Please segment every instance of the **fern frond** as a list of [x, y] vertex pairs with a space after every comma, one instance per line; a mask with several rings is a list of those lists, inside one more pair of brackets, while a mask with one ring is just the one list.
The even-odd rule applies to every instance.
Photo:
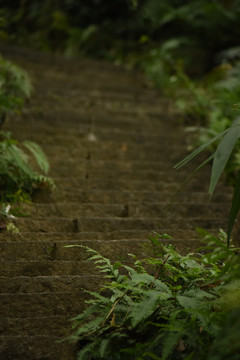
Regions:
[[42, 171], [44, 171], [45, 174], [47, 174], [49, 170], [49, 164], [45, 154], [44, 153], [40, 146], [34, 142], [30, 141], [24, 141], [23, 144], [33, 155], [39, 166]]
[[162, 359], [165, 360], [170, 356], [177, 345], [177, 344], [179, 340], [182, 336], [182, 331], [168, 331], [168, 332], [163, 341], [162, 355]]
[[188, 296], [181, 295], [177, 295], [176, 298], [181, 306], [186, 309], [194, 309], [198, 307], [199, 305], [199, 300]]
[[106, 359], [107, 359], [108, 348], [110, 341], [109, 339], [102, 339], [104, 340], [100, 341], [99, 348], [99, 353], [101, 358]]
[[146, 319], [150, 316], [157, 310], [159, 302], [159, 294], [157, 291], [151, 290], [152, 291], [148, 291], [141, 301], [136, 304], [131, 314], [131, 323], [133, 328], [134, 328], [142, 321]]

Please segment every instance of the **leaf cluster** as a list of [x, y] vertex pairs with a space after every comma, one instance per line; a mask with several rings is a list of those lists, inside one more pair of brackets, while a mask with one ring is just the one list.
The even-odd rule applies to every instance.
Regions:
[[9, 111], [20, 109], [22, 107], [24, 99], [29, 97], [32, 91], [32, 87], [30, 79], [27, 73], [21, 68], [0, 56], [0, 110], [1, 114], [5, 113]]
[[[0, 192], [1, 196], [4, 201], [11, 201], [14, 194], [20, 191], [31, 194], [36, 187], [48, 187], [53, 190], [54, 184], [52, 180], [48, 177], [46, 175], [49, 169], [48, 161], [44, 153], [38, 144], [30, 141], [24, 141], [20, 144], [17, 140], [11, 138], [11, 134], [7, 132], [0, 132], [2, 139], [0, 142]], [[37, 165], [44, 174], [44, 175], [37, 172], [30, 163], [30, 154], [33, 161], [33, 158], [35, 160]]]
[[[209, 355], [219, 339], [221, 333], [229, 318], [238, 305], [237, 300], [229, 304], [228, 299], [238, 288], [240, 273], [240, 265], [239, 256], [236, 249], [227, 248], [225, 236], [224, 241], [205, 232], [209, 245], [196, 255], [192, 254], [182, 255], [171, 245], [164, 245], [157, 234], [151, 241], [158, 256], [153, 258], [149, 257], [141, 261], [136, 258], [133, 265], [125, 264], [118, 262], [112, 263], [96, 251], [87, 247], [83, 247], [91, 256], [89, 260], [93, 261], [98, 270], [105, 274], [106, 284], [99, 292], [89, 292], [91, 299], [86, 301], [87, 307], [85, 311], [73, 319], [74, 334], [70, 337], [72, 341], [77, 341], [79, 347], [78, 360], [101, 359], [140, 359], [195, 359], [212, 359]], [[216, 359], [224, 359], [220, 353]], [[239, 291], [235, 298], [239, 300]]]

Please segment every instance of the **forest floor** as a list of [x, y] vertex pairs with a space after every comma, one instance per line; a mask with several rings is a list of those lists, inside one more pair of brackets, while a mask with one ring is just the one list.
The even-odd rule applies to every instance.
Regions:
[[201, 243], [194, 228], [201, 227], [215, 233], [221, 228], [226, 229], [231, 191], [221, 183], [210, 202], [207, 191], [211, 167], [205, 167], [185, 185], [180, 186], [196, 163], [177, 173], [173, 170], [173, 166], [186, 155], [188, 145], [191, 140], [180, 123], [173, 104], [155, 91], [148, 88], [142, 74], [106, 63], [89, 60], [68, 60], [57, 56], [39, 54], [31, 51], [5, 47], [1, 49], [2, 55], [27, 70], [33, 81], [34, 93], [22, 114], [9, 117], [1, 130], [11, 130], [13, 138], [20, 140], [32, 140], [40, 144], [47, 155], [51, 166], [50, 175], [55, 181], [57, 188], [52, 194], [42, 192], [35, 194], [34, 203], [25, 206], [31, 216], [14, 220], [21, 234], [14, 235], [3, 231], [0, 235], [1, 259], [0, 287], [1, 291], [0, 360], [70, 360], [75, 358], [75, 348], [74, 344], [55, 342], [71, 333], [71, 318], [83, 311], [86, 295], [83, 289], [98, 290], [102, 278], [87, 260], [85, 252], [79, 248], [67, 248], [63, 245], [84, 244], [98, 250], [109, 259], [127, 261], [129, 252], [145, 256], [143, 245], [154, 232], [167, 233], [173, 237], [171, 241], [182, 251], [192, 251]]

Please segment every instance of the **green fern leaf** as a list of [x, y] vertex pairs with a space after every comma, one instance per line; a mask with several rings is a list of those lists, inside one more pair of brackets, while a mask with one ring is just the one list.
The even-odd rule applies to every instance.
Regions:
[[92, 355], [94, 350], [96, 346], [96, 342], [90, 342], [89, 344], [85, 345], [83, 349], [78, 352], [77, 356], [77, 360], [89, 360], [91, 355]]
[[182, 332], [180, 331], [175, 332], [171, 331], [168, 331], [166, 336], [163, 342], [162, 357], [163, 360], [167, 359], [172, 353], [182, 335]]
[[199, 307], [199, 301], [197, 299], [190, 297], [181, 295], [177, 295], [176, 298], [181, 306], [186, 309], [194, 309], [198, 307]]
[[24, 141], [23, 144], [33, 155], [39, 166], [41, 170], [45, 172], [45, 174], [47, 174], [49, 170], [49, 164], [47, 159], [44, 153], [39, 145], [34, 142], [30, 141]]
[[150, 316], [155, 312], [158, 307], [159, 299], [159, 292], [155, 291], [151, 290], [153, 291], [148, 291], [147, 293], [140, 302], [136, 304], [132, 312], [131, 317], [132, 317], [131, 322], [132, 326], [135, 327], [142, 321], [149, 317]]
[[108, 345], [109, 347], [110, 340], [108, 339], [104, 339], [100, 342], [99, 349], [99, 353], [101, 358], [106, 359], [107, 359]]

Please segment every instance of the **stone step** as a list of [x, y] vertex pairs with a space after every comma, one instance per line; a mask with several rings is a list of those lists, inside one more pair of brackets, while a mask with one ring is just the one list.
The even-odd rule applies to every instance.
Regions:
[[[142, 258], [149, 256], [154, 256], [154, 255], [150, 241], [144, 240], [125, 239], [103, 241], [105, 240], [69, 240], [65, 241], [32, 241], [28, 242], [26, 241], [22, 242], [0, 241], [1, 254], [0, 259], [2, 261], [28, 261], [26, 260], [37, 261], [46, 260], [81, 261], [86, 260], [87, 256], [86, 250], [77, 246], [87, 246], [98, 251], [102, 255], [112, 260], [118, 259], [122, 259], [122, 261], [129, 261], [128, 253], [134, 250], [134, 254]], [[199, 247], [200, 240], [192, 239], [179, 239], [175, 240], [166, 240], [162, 243], [166, 244], [171, 243], [181, 250], [188, 248]], [[69, 248], [69, 246], [74, 245], [74, 247]]]
[[[35, 193], [33, 198], [35, 202], [49, 203], [53, 202], [64, 203], [80, 203], [119, 204], [127, 204], [130, 202], [154, 202], [163, 203], [170, 202], [197, 203], [209, 202], [209, 196], [206, 191], [179, 191], [179, 186], [174, 189], [162, 191], [146, 191], [143, 189], [142, 191], [130, 190], [90, 190], [75, 189], [71, 188], [62, 190], [61, 191], [57, 190], [50, 194], [49, 193], [40, 191]], [[221, 203], [219, 204], [229, 203], [231, 197], [231, 193], [222, 193], [216, 192], [213, 196], [211, 201]]]
[[[29, 276], [22, 276], [14, 277], [0, 276], [1, 292], [3, 294], [3, 288], [5, 293], [13, 294], [17, 293], [26, 294], [33, 292], [37, 294], [46, 293], [64, 292], [71, 293], [78, 292], [83, 289], [91, 291], [93, 288], [97, 289], [103, 285], [103, 279], [102, 275], [92, 275], [88, 274], [86, 275], [77, 275], [49, 276], [45, 275], [44, 277], [40, 275], [35, 277]], [[10, 319], [13, 315], [9, 313], [8, 316]]]
[[219, 216], [227, 217], [229, 213], [229, 204], [225, 204], [225, 206], [220, 206], [220, 204], [209, 201], [208, 203], [194, 203], [170, 202], [166, 203], [150, 202], [130, 202], [125, 205], [123, 204], [113, 204], [85, 203], [76, 204], [78, 203], [36, 204], [25, 204], [21, 209], [28, 214], [34, 219], [39, 219], [50, 216], [57, 217], [73, 218], [84, 217], [155, 217], [164, 218], [167, 216], [178, 218], [187, 218], [195, 216], [208, 217], [212, 217], [214, 213], [217, 219]]
[[29, 260], [24, 261], [0, 261], [0, 272], [1, 276], [13, 277], [22, 276], [29, 276], [33, 277], [42, 276], [51, 276], [74, 275], [81, 275], [86, 274], [99, 275], [99, 272], [95, 270], [90, 262], [86, 261], [69, 261], [47, 260], [37, 261]]
[[[45, 113], [42, 121], [41, 113], [37, 113], [34, 115], [39, 117], [38, 121], [33, 118], [34, 111], [31, 111], [28, 115], [25, 120], [28, 121], [28, 128], [25, 130], [26, 134], [30, 133], [34, 130], [41, 134], [50, 134], [54, 133], [59, 136], [61, 136], [65, 133], [66, 137], [74, 137], [74, 133], [77, 136], [91, 131], [104, 136], [111, 134], [114, 136], [118, 135], [122, 137], [125, 136], [125, 142], [129, 135], [139, 135], [143, 134], [146, 136], [154, 137], [158, 135], [158, 137], [163, 137], [170, 132], [170, 139], [179, 139], [181, 133], [183, 137], [190, 137], [183, 132], [182, 128], [175, 132], [171, 132], [172, 129], [166, 121], [166, 117], [158, 116], [158, 122], [155, 118], [153, 122], [149, 121], [148, 115], [146, 114], [140, 119], [134, 121], [131, 116], [130, 121], [126, 121], [126, 116], [120, 115], [122, 114], [114, 116], [114, 119], [107, 114], [103, 113], [94, 118], [91, 116], [91, 112], [87, 115], [81, 112], [75, 112], [68, 109], [61, 109], [53, 112]], [[16, 123], [14, 127], [15, 131], [17, 131], [22, 127]], [[71, 126], [67, 126], [65, 125], [70, 122]], [[54, 116], [55, 120], [51, 121]]]
[[[131, 240], [143, 240], [148, 241], [150, 237], [154, 236], [157, 234], [166, 234], [173, 235], [173, 231], [175, 239], [197, 239], [198, 237], [196, 230], [184, 229], [179, 229], [165, 228], [161, 227], [157, 232], [146, 230], [130, 229], [132, 230], [120, 230], [109, 232], [96, 232], [90, 231], [74, 233], [72, 232], [30, 232], [22, 232], [17, 234], [7, 233], [6, 232], [0, 233], [0, 241], [26, 242], [33, 241], [49, 241], [54, 242], [62, 241], [89, 240], [106, 240], [104, 241], [113, 240]], [[210, 229], [212, 234], [217, 234], [219, 230], [218, 228], [214, 229]]]
[[18, 317], [22, 318], [27, 317], [58, 316], [62, 315], [62, 314], [66, 315], [70, 318], [81, 312], [85, 307], [84, 301], [90, 297], [84, 290], [80, 289], [77, 291], [68, 293], [66, 292], [50, 293], [52, 292], [42, 293], [34, 293], [0, 294], [1, 304], [0, 313], [0, 317], [5, 317], [6, 313], [10, 313], [12, 317]]
[[51, 176], [69, 176], [69, 172], [73, 177], [77, 175], [82, 172], [82, 169], [89, 170], [101, 171], [110, 170], [113, 172], [118, 171], [127, 171], [130, 173], [136, 171], [153, 171], [158, 172], [167, 171], [171, 171], [174, 177], [173, 167], [175, 163], [168, 162], [154, 161], [136, 161], [102, 160], [95, 160], [79, 159], [77, 163], [74, 159], [69, 159], [65, 161], [60, 159], [51, 161], [50, 173], [48, 174]]
[[[69, 174], [63, 173], [62, 176], [52, 176], [53, 180], [55, 181], [57, 186], [61, 186], [68, 187], [65, 185], [70, 184], [77, 188], [80, 180], [86, 179], [98, 181], [98, 180], [105, 181], [111, 180], [129, 182], [133, 181], [152, 182], [162, 182], [164, 181], [168, 183], [173, 181], [174, 183], [178, 183], [179, 188], [181, 186], [183, 190], [185, 189], [185, 184], [191, 183], [196, 181], [196, 179], [207, 184], [210, 174], [210, 169], [206, 168], [192, 177], [188, 182], [184, 183], [190, 174], [191, 172], [185, 169], [181, 171], [177, 172], [172, 168], [170, 166], [169, 169], [164, 171], [164, 170], [157, 171], [151, 170], [137, 170], [133, 171], [125, 170], [112, 171], [111, 169], [102, 169], [98, 170], [92, 169], [86, 169], [82, 168], [79, 172], [78, 176], [70, 177]], [[225, 186], [225, 193], [231, 193], [231, 188]], [[220, 186], [224, 186], [224, 182], [222, 182]]]
[[[71, 193], [77, 189], [72, 185], [77, 185], [76, 187], [80, 189], [90, 190], [98, 190], [96, 191], [105, 190], [113, 190], [122, 192], [127, 191], [139, 191], [151, 192], [149, 191], [158, 192], [166, 192], [166, 194], [176, 191], [180, 188], [181, 182], [174, 181], [168, 182], [164, 179], [158, 181], [144, 180], [131, 180], [131, 173], [129, 173], [129, 179], [124, 180], [112, 179], [96, 179], [93, 177], [91, 178], [74, 180], [73, 184], [69, 182], [69, 178], [65, 181], [60, 181], [56, 184], [57, 186], [57, 191], [61, 194], [68, 193], [71, 197]], [[206, 176], [201, 183], [199, 178], [195, 178], [191, 179], [188, 183], [184, 184], [184, 190], [195, 191], [199, 191], [201, 190], [207, 193], [209, 185]], [[221, 190], [226, 190], [226, 188], [222, 187]], [[88, 173], [86, 169], [86, 178]], [[64, 171], [64, 167], [60, 170]]]
[[179, 218], [170, 217], [161, 219], [161, 217], [153, 218], [137, 218], [99, 217], [73, 218], [75, 219], [68, 218], [50, 217], [46, 219], [42, 219], [34, 220], [30, 218], [17, 218], [13, 220], [20, 232], [28, 231], [37, 232], [47, 232], [51, 231], [60, 232], [85, 232], [90, 229], [97, 232], [101, 232], [105, 233], [122, 230], [130, 230], [135, 229], [153, 231], [159, 231], [162, 227], [176, 229], [180, 228], [185, 229], [193, 229], [198, 226], [199, 227], [209, 229], [220, 227], [226, 227], [227, 221], [217, 218], [213, 215], [212, 219], [200, 215], [197, 217], [191, 217], [187, 219]]
[[2, 360], [57, 360], [76, 360], [76, 351], [75, 345], [67, 342], [60, 342], [61, 338], [48, 335], [42, 336], [40, 333], [41, 329], [39, 329], [39, 335], [33, 336], [31, 334], [23, 335], [0, 336], [0, 352]]
[[[142, 106], [131, 104], [126, 105], [114, 103], [105, 103], [91, 100], [91, 94], [87, 102], [80, 98], [76, 98], [78, 106], [74, 107], [70, 106], [63, 107], [55, 101], [53, 95], [53, 105], [51, 109], [47, 109], [47, 112], [40, 109], [34, 104], [28, 110], [24, 115], [30, 129], [36, 129], [39, 131], [47, 131], [54, 128], [58, 131], [62, 131], [65, 129], [67, 133], [80, 132], [85, 129], [92, 130], [99, 127], [101, 131], [124, 132], [131, 132], [140, 133], [143, 131], [151, 133], [159, 131], [163, 134], [170, 131], [174, 133], [170, 121], [170, 116], [163, 113], [162, 109], [150, 109]], [[185, 136], [189, 137], [182, 127], [176, 121], [175, 133], [179, 135], [180, 131]], [[79, 108], [79, 101], [84, 104]], [[13, 127], [17, 129], [18, 123]]]
[[83, 141], [85, 142], [80, 144], [76, 147], [71, 145], [67, 147], [61, 146], [45, 145], [44, 150], [51, 162], [61, 158], [65, 161], [72, 158], [94, 160], [137, 160], [162, 161], [161, 159], [167, 157], [169, 161], [177, 162], [178, 161], [186, 156], [187, 152], [183, 147], [173, 146], [172, 150], [170, 153], [160, 145], [156, 147], [150, 145], [148, 146], [144, 145], [144, 148], [138, 144], [133, 144], [133, 142], [131, 147], [127, 143], [117, 144], [113, 144], [112, 142], [104, 143], [93, 143], [93, 144], [88, 141]]
[[[73, 333], [71, 328], [72, 322], [69, 316], [63, 315], [35, 317], [18, 318], [10, 317], [2, 318], [0, 333], [4, 335], [3, 339], [4, 338], [14, 336], [18, 337], [31, 334], [31, 336], [39, 336], [40, 333], [42, 337], [43, 336], [48, 336], [52, 338], [54, 337], [60, 339], [67, 338], [65, 337]], [[77, 312], [74, 316], [78, 316]], [[1, 334], [0, 337], [1, 340]]]
[[[186, 147], [187, 145], [187, 140], [180, 134], [169, 134], [169, 136], [163, 135], [157, 132], [150, 134], [146, 134], [144, 129], [141, 134], [133, 131], [129, 133], [125, 131], [126, 132], [114, 132], [110, 130], [106, 130], [98, 128], [93, 130], [94, 138], [95, 139], [89, 138], [89, 128], [81, 131], [70, 133], [54, 129], [49, 129], [45, 131], [39, 132], [33, 132], [33, 130], [26, 128], [21, 134], [20, 130], [20, 126], [18, 130], [14, 128], [17, 135], [13, 134], [16, 137], [21, 141], [28, 139], [36, 142], [42, 146], [45, 144], [53, 144], [57, 143], [63, 146], [69, 146], [69, 145], [77, 147], [79, 143], [83, 140], [89, 139], [89, 141], [94, 141], [103, 142], [114, 141], [118, 143], [125, 143], [125, 142], [141, 144], [144, 146], [145, 144], [157, 142], [164, 147], [168, 146], [169, 142], [172, 143], [178, 143]], [[6, 128], [6, 130], [11, 130], [10, 128]]]

